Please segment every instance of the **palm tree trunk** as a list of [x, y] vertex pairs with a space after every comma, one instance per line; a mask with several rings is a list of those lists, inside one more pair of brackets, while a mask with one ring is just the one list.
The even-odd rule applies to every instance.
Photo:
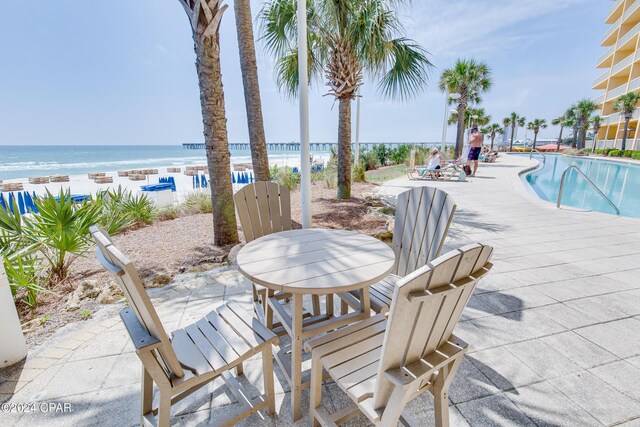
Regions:
[[573, 129], [573, 133], [572, 148], [574, 148], [574, 150], [577, 146], [577, 138], [578, 130], [575, 126]]
[[338, 141], [338, 174], [337, 195], [338, 199], [351, 199], [351, 100], [347, 98], [341, 98], [339, 101], [339, 118]]
[[586, 127], [581, 127], [580, 130], [579, 134], [578, 149], [582, 149], [585, 148], [586, 144]]
[[535, 151], [536, 147], [537, 139], [538, 132], [536, 130], [534, 133], [534, 139], [532, 149], [532, 151]]
[[625, 124], [623, 134], [621, 149], [622, 150], [624, 151], [626, 148], [626, 142], [628, 131], [628, 129], [630, 118], [625, 118]]
[[490, 152], [491, 151], [493, 151], [495, 136], [494, 134], [493, 136], [491, 136]]
[[515, 124], [512, 124], [511, 130], [512, 130], [511, 134], [510, 143], [510, 147], [509, 151], [512, 152], [513, 150], [513, 145], [515, 133]]
[[464, 102], [460, 102], [458, 105], [456, 142], [454, 152], [454, 157], [459, 158], [462, 154], [464, 140], [465, 118], [466, 105]]
[[563, 129], [564, 127], [562, 124], [560, 127], [560, 131], [557, 143], [557, 147], [556, 152], [558, 152], [560, 151], [560, 147], [562, 140]]
[[203, 120], [205, 145], [210, 181], [213, 217], [214, 237], [214, 245], [221, 246], [237, 243], [238, 237], [230, 169], [230, 155], [227, 136], [226, 115], [220, 63], [219, 32], [215, 31], [212, 35], [202, 36], [194, 31], [194, 38], [196, 57], [196, 66], [199, 82], [201, 105]]
[[269, 181], [269, 167], [263, 119], [255, 50], [252, 23], [252, 18], [249, 0], [234, 0], [234, 7], [240, 59], [240, 63], [243, 81], [245, 102], [253, 168], [257, 181]]

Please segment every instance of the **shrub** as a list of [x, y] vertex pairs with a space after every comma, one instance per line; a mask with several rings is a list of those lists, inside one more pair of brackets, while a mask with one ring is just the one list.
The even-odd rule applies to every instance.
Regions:
[[110, 235], [118, 234], [125, 229], [131, 226], [133, 221], [131, 217], [127, 212], [123, 210], [122, 201], [126, 199], [129, 192], [124, 190], [119, 186], [114, 190], [103, 191], [96, 194], [95, 203], [99, 206], [101, 213], [98, 222]]
[[151, 224], [154, 220], [156, 212], [156, 208], [154, 204], [147, 196], [142, 194], [136, 195], [128, 191], [127, 194], [121, 205], [122, 211], [125, 215], [128, 215], [133, 225]]
[[640, 160], [640, 151], [635, 151], [634, 153], [633, 151], [632, 157], [633, 159]]
[[365, 176], [365, 169], [364, 165], [360, 164], [355, 166], [353, 169], [353, 181], [356, 182], [364, 182], [366, 181]]
[[621, 150], [616, 149], [612, 149], [608, 152], [608, 156], [615, 157], [621, 157], [623, 153]]
[[372, 150], [377, 161], [379, 165], [384, 166], [386, 165], [391, 153], [389, 149], [387, 148], [385, 144], [378, 144]]
[[403, 164], [408, 162], [411, 150], [411, 146], [407, 145], [399, 145], [389, 151], [391, 160], [396, 164]]
[[291, 190], [295, 189], [300, 182], [300, 174], [298, 173], [294, 174], [292, 168], [288, 166], [285, 166], [277, 169], [274, 180], [277, 184]]
[[188, 195], [183, 204], [185, 209], [189, 213], [193, 214], [202, 213], [212, 213], [212, 203], [210, 194], [206, 193], [193, 193]]
[[371, 170], [375, 170], [377, 167], [377, 159], [373, 151], [365, 151], [363, 156], [360, 157], [360, 161], [364, 166], [366, 171]]
[[156, 220], [160, 221], [164, 221], [173, 220], [179, 217], [181, 213], [181, 209], [179, 206], [175, 206], [171, 205], [173, 206], [168, 206], [158, 209], [156, 215]]
[[624, 150], [623, 153], [623, 157], [631, 158], [633, 154], [633, 150]]
[[5, 270], [10, 286], [13, 295], [22, 294], [22, 300], [28, 307], [35, 307], [38, 302], [38, 296], [42, 291], [46, 291], [42, 284], [43, 280], [40, 276], [41, 267], [40, 263], [40, 259], [36, 256], [34, 248], [27, 248], [12, 254], [8, 253], [3, 254], [2, 258]]
[[335, 189], [337, 186], [337, 168], [327, 168], [324, 172], [324, 180], [327, 188], [331, 189]]

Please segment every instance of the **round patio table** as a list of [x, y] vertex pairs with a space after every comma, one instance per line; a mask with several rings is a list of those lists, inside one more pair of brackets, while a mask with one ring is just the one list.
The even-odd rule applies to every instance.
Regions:
[[[395, 263], [395, 254], [389, 246], [373, 237], [345, 230], [314, 229], [300, 229], [271, 234], [250, 242], [239, 251], [237, 261], [239, 271], [252, 282], [268, 288], [270, 297], [266, 305], [281, 321], [283, 327], [292, 338], [290, 360], [285, 352], [277, 352], [276, 358], [291, 386], [293, 421], [301, 418], [301, 390], [309, 384], [302, 382], [302, 340], [371, 316], [368, 287], [388, 275]], [[348, 314], [334, 316], [333, 294], [342, 294], [349, 298], [348, 292], [360, 290], [360, 309]], [[327, 295], [326, 313], [319, 316], [304, 319], [303, 300], [304, 295]], [[280, 302], [290, 293], [293, 298], [293, 310], [290, 316]]]

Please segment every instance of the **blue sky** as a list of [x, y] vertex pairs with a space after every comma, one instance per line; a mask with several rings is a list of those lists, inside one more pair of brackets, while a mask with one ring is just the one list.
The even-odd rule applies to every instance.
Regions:
[[[191, 32], [179, 0], [112, 0], [105, 2], [72, 0], [32, 2], [0, 1], [0, 145], [27, 144], [177, 144], [202, 140], [202, 125]], [[514, 110], [528, 117], [552, 119], [578, 98], [595, 96], [590, 83], [599, 74], [593, 65], [604, 49], [598, 45], [607, 27], [603, 22], [612, 2], [587, 0], [538, 0], [527, 2], [507, 0], [415, 0], [410, 8], [400, 12], [409, 37], [416, 39], [430, 52], [435, 68], [428, 88], [415, 99], [404, 103], [388, 101], [377, 94], [375, 82], [367, 81], [363, 89], [361, 129], [361, 141], [439, 141], [441, 137], [444, 98], [437, 88], [439, 73], [461, 56], [485, 60], [493, 69], [494, 89], [484, 97], [483, 106], [496, 122]], [[232, 3], [221, 24], [222, 62], [230, 142], [248, 141]], [[274, 82], [273, 63], [258, 42], [257, 51], [266, 133], [269, 142], [298, 141], [297, 104], [280, 95]], [[312, 89], [310, 108], [312, 141], [334, 141], [337, 136], [337, 109], [322, 86]], [[540, 137], [555, 137], [558, 131], [552, 127], [541, 132]], [[254, 16], [259, 10], [263, 1], [252, 1]], [[448, 140], [454, 137], [451, 126]]]

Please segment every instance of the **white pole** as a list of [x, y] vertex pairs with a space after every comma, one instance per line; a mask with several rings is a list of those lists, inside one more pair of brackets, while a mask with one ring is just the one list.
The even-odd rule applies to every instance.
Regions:
[[301, 186], [301, 202], [302, 228], [311, 228], [311, 195], [310, 162], [309, 124], [308, 86], [307, 49], [307, 21], [306, 0], [298, 0], [297, 7], [298, 33], [298, 61], [299, 83], [299, 110], [300, 132]]
[[360, 106], [361, 90], [359, 86], [358, 90], [356, 106], [356, 119], [355, 142], [355, 165], [359, 165], [359, 148], [360, 138], [359, 134], [360, 128]]
[[445, 106], [444, 110], [443, 127], [442, 134], [441, 147], [441, 151], [444, 155], [445, 149], [447, 128], [448, 114], [449, 96], [450, 96], [448, 91], [447, 91], [445, 99]]
[[6, 367], [14, 364], [25, 358], [27, 354], [27, 348], [7, 278], [1, 260], [0, 262], [0, 343], [0, 368]]

